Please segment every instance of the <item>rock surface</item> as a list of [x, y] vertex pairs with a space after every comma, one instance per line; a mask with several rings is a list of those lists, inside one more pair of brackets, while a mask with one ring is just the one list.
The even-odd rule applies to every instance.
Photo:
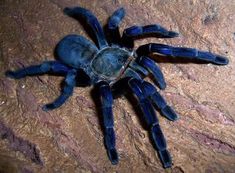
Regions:
[[[224, 1], [220, 0], [179, 0], [175, 1], [165, 0], [131, 0], [108, 0], [104, 1], [82, 0], [31, 0], [1, 0], [0, 5], [0, 106], [0, 172], [9, 173], [19, 172], [23, 173], [40, 172], [125, 172], [170, 172], [174, 173], [193, 172], [214, 173], [221, 172], [232, 173], [235, 169], [235, 40], [235, 0]], [[121, 160], [117, 166], [113, 166], [108, 159], [104, 146], [100, 122], [91, 93], [92, 87], [82, 88], [76, 88], [72, 97], [60, 108], [50, 112], [42, 112], [41, 106], [54, 100], [60, 92], [60, 83], [64, 78], [46, 75], [15, 80], [9, 79], [4, 76], [4, 71], [40, 63], [45, 60], [54, 60], [53, 51], [56, 44], [63, 36], [73, 33], [80, 34], [88, 37], [82, 26], [76, 21], [64, 15], [62, 11], [64, 7], [79, 6], [90, 9], [97, 16], [101, 23], [105, 24], [109, 15], [120, 6], [125, 7], [127, 15], [121, 26], [121, 30], [134, 24], [143, 25], [153, 23], [157, 23], [170, 29], [181, 33], [180, 38], [170, 39], [144, 39], [136, 41], [136, 46], [150, 42], [160, 42], [172, 45], [193, 47], [214, 52], [229, 57], [230, 64], [226, 66], [217, 66], [210, 64], [202, 64], [184, 63], [180, 61], [174, 62], [169, 59], [162, 61], [160, 65], [167, 82], [167, 87], [165, 91], [161, 91], [170, 105], [172, 105], [180, 116], [179, 120], [175, 122], [170, 122], [159, 116], [160, 124], [168, 142], [168, 147], [172, 155], [174, 164], [172, 168], [164, 170], [149, 140], [148, 135], [140, 123], [135, 111], [137, 107], [133, 105], [124, 97], [115, 100], [114, 110], [118, 152]], [[153, 57], [157, 62], [159, 57]]]

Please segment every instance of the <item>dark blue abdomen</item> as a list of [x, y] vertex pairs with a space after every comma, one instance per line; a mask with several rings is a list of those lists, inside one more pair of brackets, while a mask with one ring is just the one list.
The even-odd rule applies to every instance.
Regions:
[[98, 51], [97, 47], [91, 42], [85, 38], [81, 36], [77, 35], [69, 35], [65, 37], [58, 43], [56, 50], [58, 57], [62, 62], [74, 68], [79, 69], [79, 68], [83, 69], [84, 67], [89, 65], [92, 59], [93, 58], [94, 58]]

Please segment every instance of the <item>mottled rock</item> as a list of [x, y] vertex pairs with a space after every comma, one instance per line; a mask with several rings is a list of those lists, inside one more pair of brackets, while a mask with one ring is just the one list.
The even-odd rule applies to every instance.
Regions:
[[[162, 0], [112, 0], [107, 1], [89, 0], [43, 0], [29, 1], [12, 0], [6, 1], [2, 0], [0, 4], [0, 95], [0, 172], [9, 173], [20, 172], [24, 173], [39, 172], [168, 172], [176, 173], [191, 172], [220, 172], [232, 173], [235, 169], [235, 51], [235, 17], [234, 13], [235, 5], [234, 0], [223, 1], [217, 0], [180, 0], [176, 1]], [[167, 82], [167, 89], [161, 92], [181, 117], [177, 122], [170, 122], [159, 115], [160, 123], [168, 142], [168, 147], [172, 155], [174, 164], [172, 168], [164, 170], [148, 138], [148, 134], [136, 114], [137, 107], [133, 105], [124, 97], [115, 100], [114, 110], [117, 139], [117, 148], [120, 155], [120, 163], [114, 167], [108, 159], [103, 142], [103, 136], [100, 124], [100, 118], [91, 95], [92, 87], [82, 88], [76, 88], [72, 97], [60, 108], [47, 113], [41, 110], [42, 105], [51, 101], [57, 97], [60, 91], [60, 84], [62, 77], [44, 75], [39, 77], [29, 77], [19, 80], [7, 79], [4, 75], [4, 71], [34, 64], [38, 64], [45, 60], [54, 60], [53, 52], [56, 44], [63, 36], [73, 33], [88, 36], [83, 27], [76, 21], [64, 15], [62, 11], [64, 7], [78, 5], [90, 9], [98, 18], [102, 24], [106, 23], [108, 17], [116, 9], [121, 6], [125, 8], [127, 14], [121, 26], [121, 31], [130, 26], [157, 23], [170, 29], [181, 33], [180, 38], [170, 39], [163, 39], [149, 38], [136, 41], [136, 46], [150, 42], [166, 43], [172, 45], [193, 47], [214, 52], [229, 57], [230, 64], [226, 66], [217, 66], [210, 64], [202, 64], [184, 63], [180, 60], [175, 62], [169, 58], [152, 57], [159, 63]]]

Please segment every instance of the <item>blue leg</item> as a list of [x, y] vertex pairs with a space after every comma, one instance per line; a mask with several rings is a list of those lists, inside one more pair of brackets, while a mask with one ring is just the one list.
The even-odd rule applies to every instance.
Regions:
[[149, 72], [153, 74], [155, 80], [153, 81], [155, 82], [157, 86], [159, 86], [160, 89], [165, 89], [166, 87], [166, 83], [163, 75], [160, 68], [154, 61], [149, 58], [145, 56], [144, 56], [137, 58], [137, 62], [147, 69], [149, 70]]
[[145, 95], [144, 91], [142, 90], [142, 86], [141, 81], [131, 78], [128, 82], [128, 84], [131, 89], [135, 95], [136, 95], [139, 102], [139, 104], [143, 113], [145, 121], [146, 122], [148, 127], [149, 127], [150, 133], [154, 143], [154, 145], [158, 152], [160, 159], [162, 163], [165, 168], [170, 167], [171, 167], [172, 163], [171, 157], [169, 152], [168, 152], [165, 138], [159, 125], [159, 123], [154, 110], [150, 102], [146, 96]]
[[134, 70], [130, 68], [128, 68], [125, 70], [124, 77], [122, 78], [127, 78], [125, 77], [130, 78], [134, 78], [140, 80], [142, 80], [141, 76]]
[[149, 98], [152, 102], [161, 112], [161, 114], [169, 120], [172, 121], [174, 121], [178, 119], [178, 116], [173, 109], [169, 106], [167, 104], [164, 98], [158, 93], [156, 89], [152, 84], [145, 81], [142, 84], [143, 89], [145, 96]]
[[73, 8], [66, 8], [64, 9], [64, 13], [71, 17], [75, 18], [76, 19], [80, 20], [81, 18], [86, 21], [89, 26], [90, 26], [92, 30], [95, 35], [96, 39], [98, 43], [98, 46], [101, 50], [101, 48], [106, 47], [108, 46], [103, 30], [99, 22], [95, 16], [88, 10], [84, 8], [80, 7], [75, 7]]
[[167, 45], [161, 44], [151, 43], [139, 47], [137, 50], [137, 52], [138, 56], [150, 54], [148, 53], [159, 53], [157, 54], [173, 57], [180, 57], [190, 59], [200, 60], [213, 63], [214, 64], [221, 65], [225, 65], [229, 62], [227, 58], [222, 56], [210, 53], [211, 52], [201, 51], [193, 48], [179, 47], [175, 47]]
[[169, 31], [163, 27], [155, 24], [155, 25], [137, 26], [133, 26], [124, 30], [122, 39], [123, 39], [124, 44], [129, 48], [133, 48], [134, 46], [134, 42], [132, 41], [136, 38], [141, 37], [151, 36], [159, 38], [171, 38], [176, 37], [179, 35], [178, 33], [173, 31]]
[[61, 63], [57, 61], [45, 61], [47, 62], [43, 62], [41, 65], [37, 65], [31, 66], [14, 71], [6, 71], [5, 75], [8, 77], [15, 79], [18, 79], [23, 78], [27, 76], [36, 75], [44, 74], [50, 72], [57, 74], [61, 74], [63, 75], [67, 74], [68, 70], [70, 70], [69, 67], [68, 67]]
[[119, 97], [128, 92], [128, 90], [126, 90], [127, 85], [127, 81], [131, 78], [133, 78], [142, 81], [142, 77], [146, 76], [147, 75], [143, 73], [147, 73], [148, 75], [148, 71], [144, 69], [144, 68], [140, 66], [136, 63], [133, 63], [136, 65], [130, 65], [125, 71], [121, 79], [117, 80], [112, 86], [112, 91], [113, 95], [115, 98]]
[[65, 81], [65, 85], [62, 91], [60, 96], [53, 102], [49, 104], [44, 105], [42, 109], [45, 111], [51, 110], [59, 107], [72, 95], [74, 86], [75, 86], [76, 82], [76, 77], [77, 73], [75, 69], [73, 69], [69, 71], [66, 76]]
[[129, 64], [130, 67], [136, 71], [140, 72], [140, 73], [144, 75], [142, 76], [146, 76], [149, 75], [148, 69], [147, 71], [144, 67], [143, 68], [141, 64], [140, 66], [137, 62], [133, 61]]
[[108, 26], [108, 32], [111, 39], [111, 43], [116, 44], [120, 44], [121, 40], [121, 38], [119, 30], [119, 25], [122, 20], [123, 19], [125, 15], [125, 11], [124, 8], [120, 8], [114, 12], [110, 18], [109, 17], [107, 28]]
[[116, 144], [116, 139], [114, 129], [114, 125], [113, 114], [112, 110], [113, 98], [110, 87], [109, 87], [108, 83], [104, 82], [103, 81], [100, 85], [99, 90], [100, 90], [102, 109], [103, 118], [104, 130], [104, 136], [105, 146], [107, 150], [108, 156], [110, 160], [113, 165], [117, 164], [119, 159], [118, 156], [118, 154], [115, 146]]

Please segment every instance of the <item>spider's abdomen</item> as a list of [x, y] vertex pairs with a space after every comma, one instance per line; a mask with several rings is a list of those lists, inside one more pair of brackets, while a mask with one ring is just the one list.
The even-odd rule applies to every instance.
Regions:
[[128, 62], [128, 59], [131, 55], [132, 54], [128, 51], [121, 48], [108, 47], [100, 51], [92, 61], [91, 65], [92, 69], [96, 74], [101, 76], [109, 80], [114, 80], [120, 76], [125, 67]]
[[77, 69], [80, 68], [85, 68], [85, 66], [88, 66], [94, 56], [97, 54], [98, 50], [96, 46], [91, 42], [85, 38], [81, 36], [77, 35], [69, 35], [65, 37], [64, 37], [58, 44], [56, 48], [56, 52], [58, 56], [59, 59], [64, 63], [72, 67]]

